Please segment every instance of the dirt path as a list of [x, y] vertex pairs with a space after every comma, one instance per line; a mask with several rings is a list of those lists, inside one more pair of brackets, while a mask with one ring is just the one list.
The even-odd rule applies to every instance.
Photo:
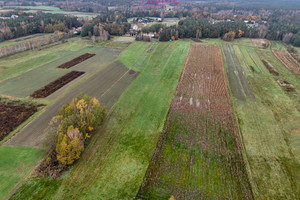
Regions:
[[45, 137], [44, 129], [46, 128], [52, 117], [56, 115], [60, 107], [64, 104], [70, 102], [73, 98], [77, 96], [81, 93], [85, 93], [98, 99], [105, 105], [108, 106], [108, 109], [112, 107], [119, 97], [125, 90], [133, 80], [136, 76], [136, 74], [129, 74], [128, 72], [129, 70], [123, 64], [117, 61], [112, 64], [106, 68], [96, 74], [78, 86], [71, 90], [71, 91], [44, 110], [36, 119], [31, 122], [13, 137], [4, 144], [5, 145], [19, 146], [23, 147], [40, 148], [44, 148], [43, 141]]

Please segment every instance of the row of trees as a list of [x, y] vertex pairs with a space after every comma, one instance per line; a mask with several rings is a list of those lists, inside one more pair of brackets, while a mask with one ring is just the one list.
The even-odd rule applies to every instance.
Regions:
[[39, 51], [42, 47], [42, 46], [56, 42], [65, 38], [72, 37], [72, 32], [65, 33], [56, 31], [56, 32], [51, 35], [52, 36], [47, 36], [39, 37], [14, 45], [2, 47], [0, 49], [0, 58], [3, 57], [7, 56], [20, 52], [33, 49], [38, 49]]
[[290, 43], [295, 46], [300, 46], [300, 22], [271, 23], [269, 27], [266, 26], [257, 28], [253, 28], [249, 26], [245, 23], [241, 21], [233, 22], [221, 22], [213, 24], [209, 23], [209, 21], [205, 19], [192, 18], [188, 18], [180, 21], [177, 26], [166, 27], [168, 26], [161, 24], [155, 24], [149, 27], [143, 27], [142, 32], [146, 33], [153, 32], [160, 33], [156, 36], [158, 36], [160, 41], [169, 41], [172, 37], [172, 35], [175, 39], [182, 38], [194, 38], [198, 39], [203, 38], [216, 38], [220, 37], [225, 40], [230, 41], [236, 38], [246, 37], [251, 38], [265, 38], [271, 40], [281, 40], [286, 43]]
[[103, 121], [107, 114], [106, 107], [102, 106], [97, 99], [88, 96], [84, 94], [82, 94], [76, 98], [69, 104], [65, 104], [59, 111], [59, 115], [53, 118], [50, 123], [48, 129], [51, 138], [55, 136], [50, 145], [50, 150], [46, 159], [41, 164], [37, 170], [43, 175], [48, 175], [56, 177], [60, 175], [61, 172], [71, 165], [78, 159], [79, 159], [88, 141], [92, 136]]
[[114, 23], [99, 24], [89, 23], [85, 24], [82, 28], [81, 35], [82, 37], [95, 35], [96, 36], [100, 36], [101, 30], [97, 28], [99, 27], [103, 27], [101, 28], [105, 31], [106, 35], [123, 35], [129, 31], [131, 26], [129, 23], [125, 23], [119, 24], [114, 22]]
[[[76, 17], [64, 16], [65, 15], [56, 14], [42, 13], [40, 12], [35, 14], [21, 13], [9, 13], [5, 15], [20, 14], [18, 18], [6, 20], [0, 20], [0, 41], [16, 38], [32, 34], [41, 33], [52, 33], [56, 31], [67, 31], [73, 27], [77, 27], [81, 26], [81, 22], [78, 21]], [[33, 17], [29, 17], [30, 14]]]
[[216, 38], [220, 37], [226, 40], [232, 40], [235, 38], [247, 37], [256, 38], [259, 31], [247, 26], [244, 22], [222, 22], [214, 24], [209, 23], [209, 21], [205, 19], [188, 18], [180, 21], [177, 26], [166, 27], [166, 25], [158, 24], [153, 25], [150, 27], [141, 29], [144, 32], [154, 32], [158, 33], [159, 41], [169, 41], [170, 39], [187, 38], [194, 38], [198, 39], [205, 38]]

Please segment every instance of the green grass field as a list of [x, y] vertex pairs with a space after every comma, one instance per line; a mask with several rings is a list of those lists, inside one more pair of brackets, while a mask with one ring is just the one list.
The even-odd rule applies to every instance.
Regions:
[[37, 39], [36, 38], [50, 35], [52, 34], [43, 34], [42, 36], [39, 34], [37, 34], [37, 36], [30, 38], [22, 40], [14, 41], [4, 41], [0, 43], [0, 48], [2, 47], [11, 46], [24, 43], [25, 42], [32, 40], [33, 38]]
[[146, 60], [150, 58], [149, 54], [152, 54], [148, 51], [151, 49], [154, 49], [157, 45], [159, 43], [148, 43], [136, 42], [131, 45], [130, 46], [127, 51], [122, 52], [121, 56], [120, 57], [120, 61], [122, 62], [131, 69], [140, 72], [144, 69], [144, 65], [140, 63], [145, 63], [150, 61], [148, 60]]
[[[245, 62], [249, 64], [258, 63], [261, 73], [253, 73], [247, 68], [245, 64], [243, 66], [245, 74], [255, 95], [256, 100], [243, 103], [232, 98], [233, 106], [237, 120], [239, 124], [246, 151], [244, 155], [248, 162], [248, 172], [252, 186], [256, 199], [299, 199], [300, 177], [299, 178], [300, 170], [299, 160], [300, 140], [300, 114], [297, 105], [299, 106], [299, 89], [294, 93], [290, 94], [282, 89], [277, 82], [277, 79], [286, 80], [293, 84], [297, 88], [299, 88], [300, 79], [285, 68], [275, 57], [269, 49], [256, 49], [249, 47], [245, 47], [243, 44], [238, 46], [242, 50], [243, 56], [235, 46], [236, 54], [240, 60], [245, 59]], [[280, 73], [279, 77], [273, 77], [262, 63], [261, 59], [268, 61], [274, 69]], [[282, 46], [278, 42], [277, 46]], [[252, 57], [250, 61], [249, 57]]]
[[[53, 196], [54, 199], [78, 198], [85, 199], [131, 199], [135, 197], [142, 182], [145, 173], [159, 137], [162, 131], [170, 104], [189, 50], [190, 42], [178, 42], [168, 43], [159, 43], [152, 53], [144, 54], [144, 58], [139, 67], [137, 65], [134, 67], [140, 69], [141, 73], [117, 102], [101, 130], [97, 133], [79, 161], [72, 169], [63, 176], [63, 180], [57, 191], [53, 191], [52, 184], [57, 184], [57, 180], [48, 180], [47, 188], [38, 182], [45, 182], [44, 180], [38, 179], [31, 179], [14, 195], [20, 199], [38, 199], [43, 194]], [[137, 42], [139, 44], [129, 48], [123, 53], [134, 55], [134, 52], [138, 52], [143, 45], [145, 45], [144, 49], [148, 48], [149, 43]], [[21, 193], [25, 186], [30, 191], [41, 191], [36, 193]], [[127, 62], [126, 56], [122, 54], [120, 59], [126, 64], [132, 61]], [[50, 186], [49, 190], [46, 189]]]
[[35, 166], [38, 162], [43, 156], [45, 152], [44, 150], [32, 149], [18, 147], [2, 146], [0, 148], [0, 199], [3, 200], [7, 198], [12, 191], [18, 184], [21, 181], [26, 177]]
[[16, 76], [27, 71], [38, 67], [60, 58], [63, 58], [68, 55], [71, 55], [73, 52], [88, 46], [90, 43], [84, 39], [78, 38], [73, 38], [68, 40], [68, 42], [62, 44], [56, 43], [60, 45], [52, 45], [42, 48], [42, 50], [32, 50], [26, 51], [6, 57], [0, 59], [0, 82], [5, 80]]
[[44, 10], [42, 11], [46, 13], [59, 14], [64, 14], [73, 15], [79, 17], [91, 17], [98, 14], [93, 13], [81, 12], [70, 12], [59, 9], [61, 8], [50, 6], [9, 6], [6, 8], [12, 8], [29, 9], [25, 12], [31, 12], [29, 13], [36, 12], [38, 11], [36, 10]]
[[[191, 41], [161, 42], [135, 42], [126, 48], [123, 44], [119, 47], [126, 49], [121, 54], [119, 60], [129, 68], [141, 73], [116, 103], [103, 126], [94, 137], [78, 162], [59, 179], [45, 178], [29, 178], [11, 199], [134, 199], [139, 189], [163, 128], [172, 98], [188, 53]], [[255, 100], [242, 102], [231, 97], [232, 104], [236, 119], [241, 135], [244, 150], [243, 155], [255, 199], [300, 199], [300, 77], [292, 74], [272, 53], [270, 49], [277, 49], [286, 50], [281, 42], [271, 42], [271, 47], [264, 49], [254, 48], [250, 39], [244, 39], [236, 40], [232, 43], [225, 42], [220, 39], [203, 40], [203, 43], [216, 45], [231, 44], [249, 84], [255, 96]], [[84, 39], [75, 39], [67, 43], [47, 48], [40, 51], [25, 52], [0, 60], [0, 81], [10, 78], [67, 55], [72, 51], [77, 51], [91, 44]], [[37, 162], [41, 155], [30, 149], [25, 150], [11, 147], [0, 147], [0, 184], [4, 174], [5, 184], [1, 190], [0, 196], [5, 198], [20, 180], [21, 181], [35, 165], [26, 161], [23, 167], [29, 171], [16, 177], [16, 172], [11, 170], [23, 165], [19, 156], [14, 163], [10, 160], [12, 156], [5, 156], [11, 154], [22, 155], [32, 161]], [[294, 92], [287, 92], [278, 84], [276, 80], [286, 80], [296, 88]], [[267, 61], [280, 75], [276, 77], [270, 74], [262, 62], [262, 59]], [[109, 46], [111, 42], [102, 44]], [[6, 163], [2, 169], [2, 162]]]
[[35, 91], [62, 76], [73, 70], [75, 70], [87, 72], [92, 71], [96, 71], [100, 65], [95, 62], [91, 63], [90, 64], [88, 60], [84, 65], [80, 65], [81, 68], [77, 66], [69, 69], [60, 69], [56, 67], [87, 52], [91, 53], [95, 53], [100, 55], [97, 62], [101, 62], [101, 64], [109, 63], [113, 58], [113, 57], [117, 57], [115, 52], [109, 51], [102, 48], [89, 48], [87, 47], [76, 50], [70, 51], [63, 51], [60, 58], [41, 66], [21, 74], [13, 78], [3, 81], [0, 86], [0, 94], [10, 96], [19, 97], [23, 98], [28, 96]]

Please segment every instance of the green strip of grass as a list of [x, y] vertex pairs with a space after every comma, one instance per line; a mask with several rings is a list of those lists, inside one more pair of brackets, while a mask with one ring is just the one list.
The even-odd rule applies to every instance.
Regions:
[[1, 146], [0, 149], [0, 199], [2, 200], [7, 198], [12, 191], [30, 172], [35, 166], [42, 157], [46, 151], [43, 150], [26, 148], [7, 146]]
[[[129, 46], [128, 50], [123, 52], [120, 57], [120, 61], [124, 63], [125, 65], [134, 70], [140, 72], [142, 71], [144, 66], [142, 65], [141, 64], [141, 63], [145, 63], [145, 59], [149, 57], [148, 54], [151, 54], [152, 50], [153, 51], [156, 46], [155, 42], [154, 44], [150, 42], [144, 43], [140, 42], [136, 42]], [[165, 52], [161, 52], [162, 54]]]
[[[65, 174], [60, 187], [56, 192], [51, 189], [52, 187], [47, 191], [46, 187], [33, 180], [27, 182], [14, 196], [20, 199], [38, 199], [40, 192], [47, 193], [50, 197], [55, 192], [54, 199], [133, 199], [137, 193], [154, 151], [159, 137], [162, 131], [169, 107], [189, 50], [190, 42], [183, 42], [179, 41], [170, 43], [160, 43], [151, 54], [143, 54], [145, 57], [137, 68], [143, 70], [138, 77], [121, 97], [115, 105], [111, 114], [106, 121], [103, 127], [94, 137], [81, 158], [70, 171]], [[145, 50], [150, 43], [136, 42], [139, 44], [127, 49], [127, 54], [138, 56], [133, 52], [138, 52], [142, 45]], [[21, 193], [25, 187], [30, 187], [32, 191], [37, 191], [37, 193]], [[51, 186], [58, 183], [54, 181], [49, 181]], [[123, 58], [124, 63], [129, 63]]]
[[[299, 86], [299, 79], [286, 70], [272, 54], [269, 48], [264, 50], [258, 50], [254, 57], [257, 63], [261, 63], [259, 56], [270, 63], [274, 69], [280, 73], [280, 77], [275, 77], [267, 71], [263, 65], [260, 65], [263, 73], [252, 73], [245, 70], [246, 75], [253, 91], [256, 97], [256, 102], [251, 102], [243, 103], [233, 100], [233, 107], [241, 130], [247, 157], [250, 165], [251, 180], [253, 180], [253, 189], [256, 199], [299, 199], [300, 180], [299, 176], [300, 172], [299, 157], [299, 143], [300, 139], [298, 130], [300, 130], [299, 122], [300, 116], [299, 112], [296, 108], [296, 99], [290, 98], [290, 95], [282, 89], [276, 81], [276, 79], [288, 80], [297, 87]], [[244, 47], [240, 46], [241, 50]], [[242, 56], [238, 53], [237, 56]]]

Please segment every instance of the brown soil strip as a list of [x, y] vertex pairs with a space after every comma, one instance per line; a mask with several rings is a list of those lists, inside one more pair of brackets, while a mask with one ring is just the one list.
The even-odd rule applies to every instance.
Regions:
[[52, 82], [40, 89], [31, 94], [30, 97], [35, 98], [44, 98], [55, 92], [55, 91], [59, 89], [68, 83], [85, 73], [86, 72], [72, 71], [56, 80]]
[[58, 68], [60, 68], [67, 69], [76, 65], [96, 55], [96, 54], [95, 54], [88, 53], [84, 54], [69, 61], [57, 67]]
[[38, 111], [37, 110], [38, 105], [28, 104], [27, 106], [26, 104], [17, 101], [13, 102], [7, 102], [9, 103], [4, 102], [0, 102], [0, 141], [7, 135], [22, 123], [26, 120], [33, 114]]
[[263, 60], [262, 61], [263, 63], [270, 73], [275, 76], [279, 76], [279, 73], [272, 68], [267, 61]]
[[276, 50], [271, 51], [273, 52], [273, 53], [277, 58], [278, 59], [284, 64], [287, 69], [291, 70], [294, 74], [299, 75], [300, 75], [300, 65], [288, 52]]

